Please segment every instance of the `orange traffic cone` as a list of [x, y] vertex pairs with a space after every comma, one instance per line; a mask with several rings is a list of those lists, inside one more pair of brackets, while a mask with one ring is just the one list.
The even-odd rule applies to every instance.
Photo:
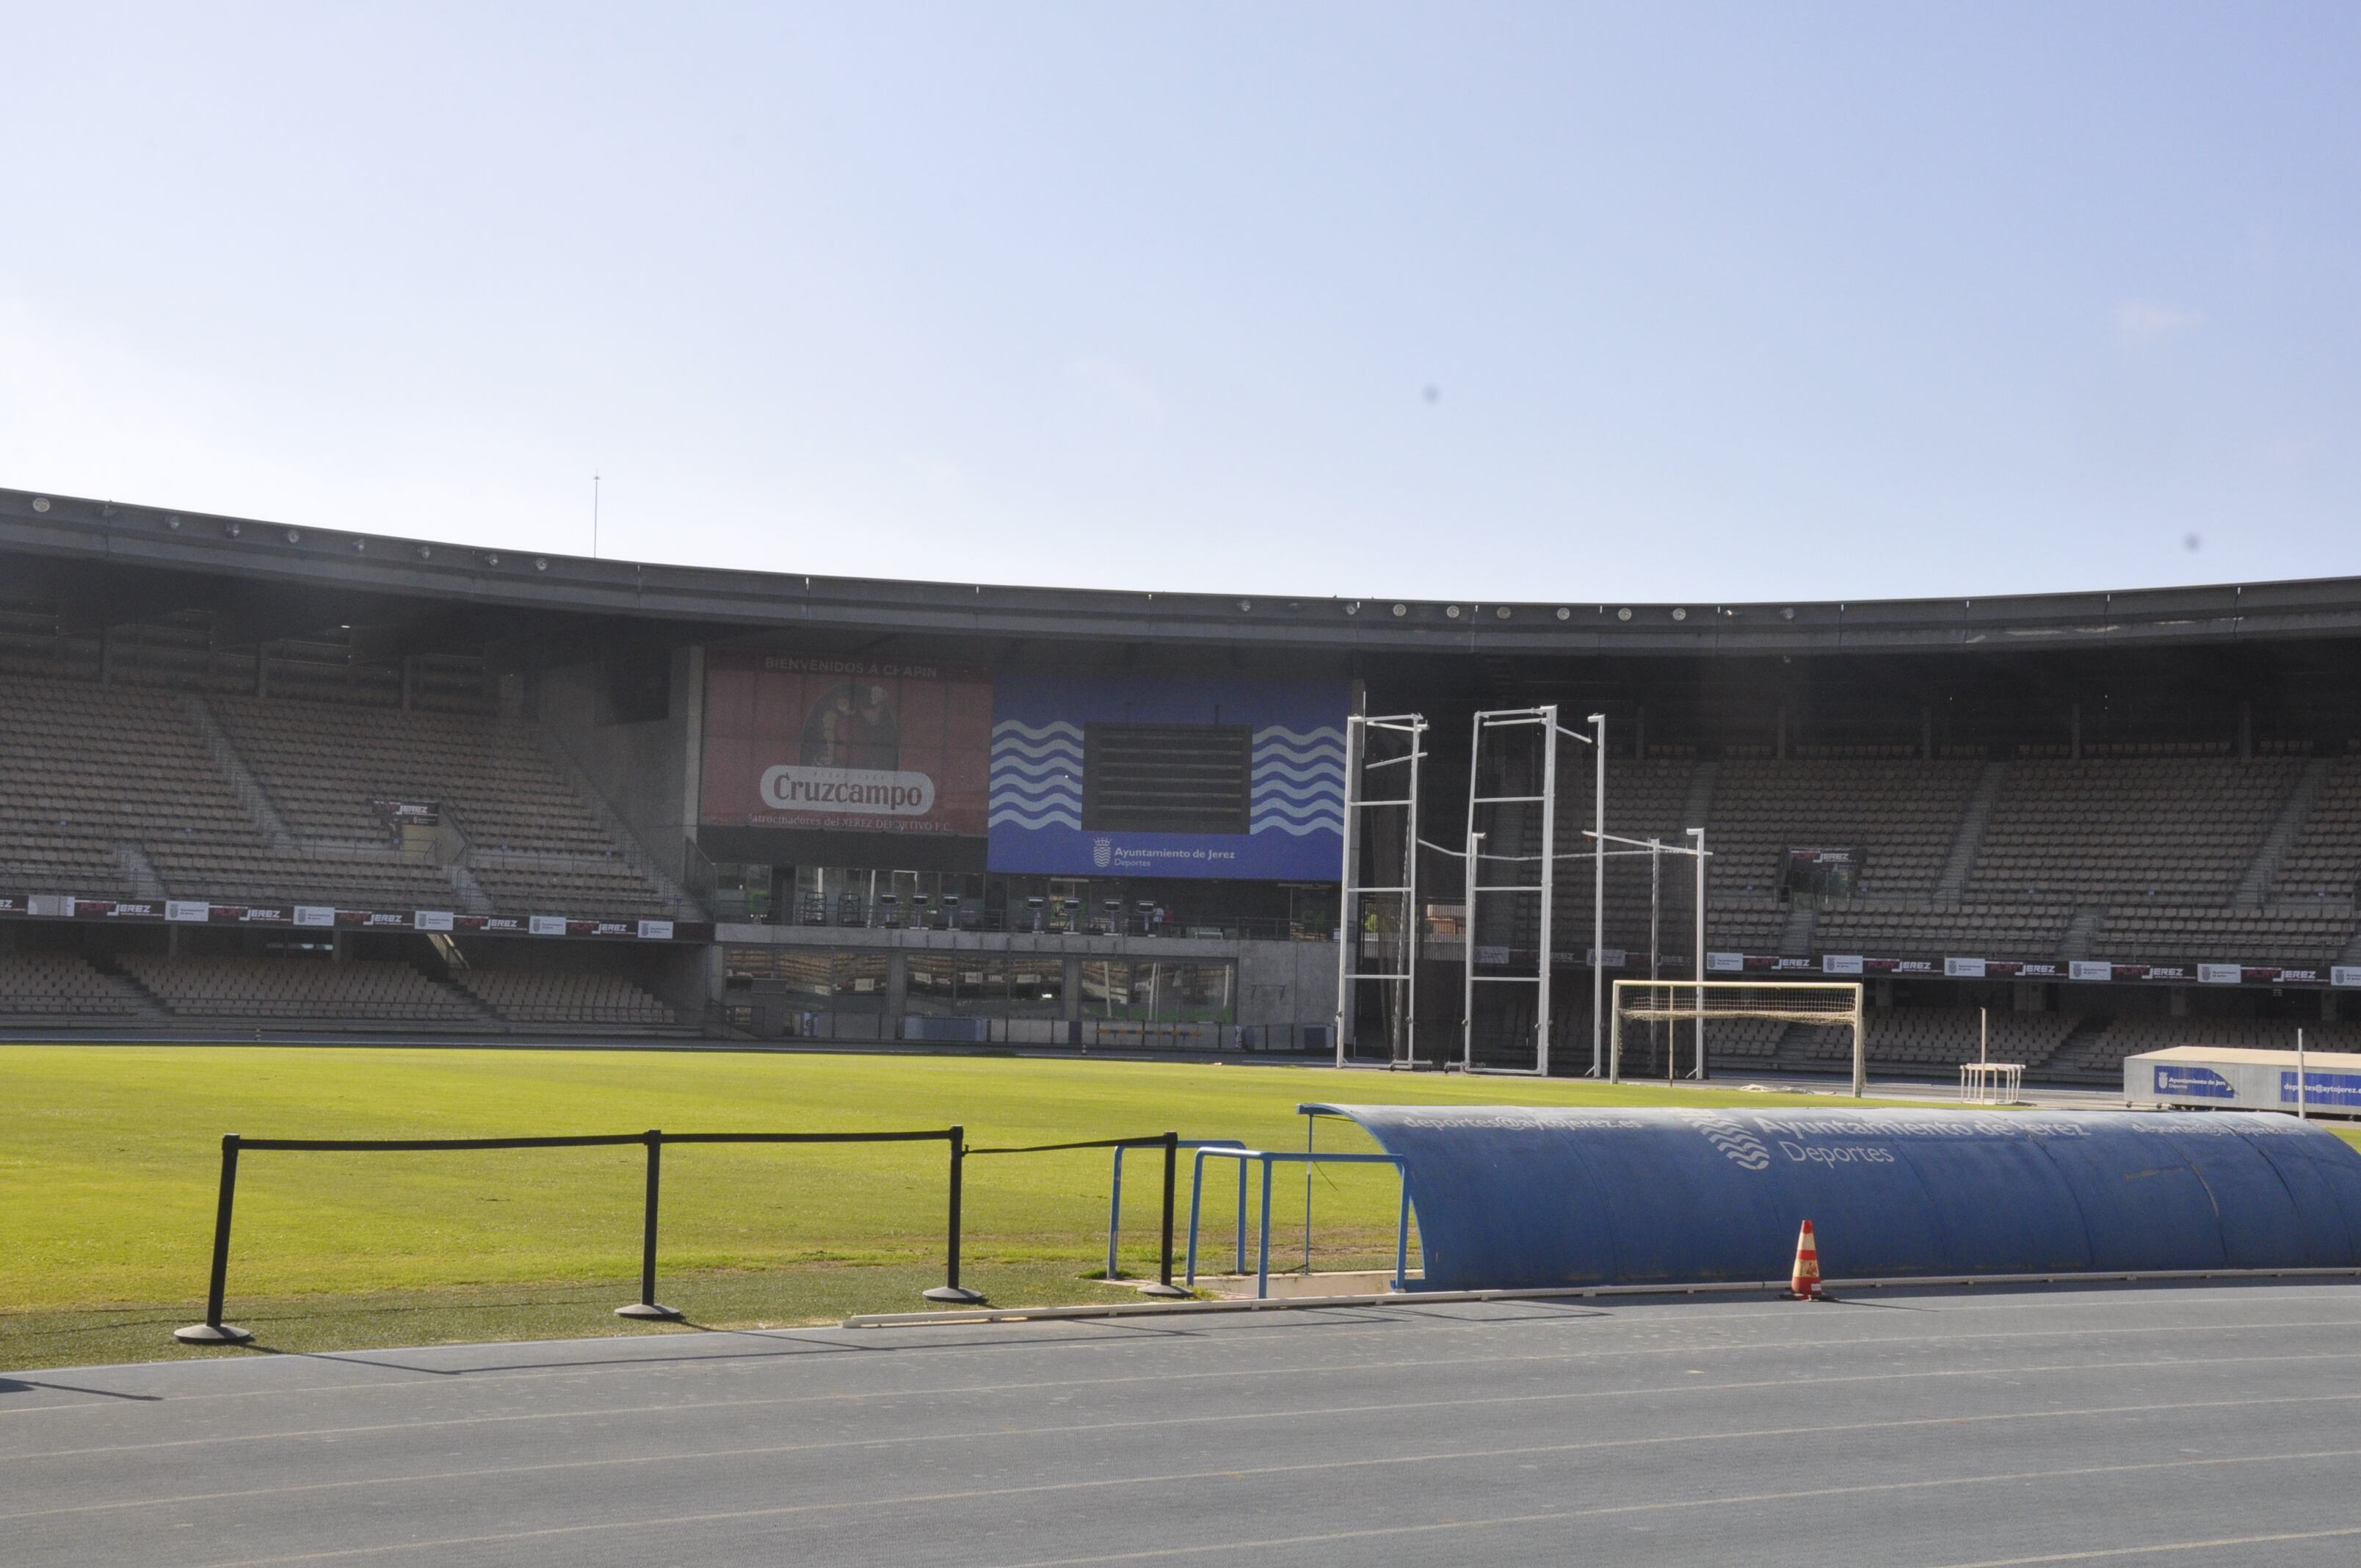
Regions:
[[1806, 1218], [1802, 1223], [1793, 1267], [1790, 1296], [1798, 1300], [1821, 1299], [1820, 1273], [1813, 1222]]

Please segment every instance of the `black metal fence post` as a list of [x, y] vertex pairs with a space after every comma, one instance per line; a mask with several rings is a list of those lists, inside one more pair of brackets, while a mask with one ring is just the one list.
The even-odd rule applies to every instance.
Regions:
[[1164, 1145], [1164, 1175], [1162, 1213], [1161, 1251], [1159, 1282], [1169, 1288], [1172, 1282], [1175, 1195], [1177, 1170], [1178, 1139], [1176, 1132], [1166, 1135]]
[[638, 1301], [615, 1309], [616, 1316], [649, 1320], [675, 1320], [681, 1317], [679, 1310], [655, 1302], [655, 1278], [660, 1188], [661, 1150], [664, 1137], [660, 1130], [652, 1129], [643, 1134], [646, 1154], [641, 1293]]
[[966, 1154], [963, 1126], [953, 1126], [947, 1131], [950, 1146], [947, 1262], [947, 1279], [944, 1285], [923, 1291], [925, 1299], [947, 1302], [973, 1302], [983, 1299], [982, 1292], [962, 1287], [960, 1277], [962, 1212], [963, 1163]]
[[1163, 1155], [1163, 1183], [1161, 1214], [1161, 1242], [1159, 1276], [1157, 1284], [1139, 1288], [1143, 1294], [1170, 1297], [1185, 1297], [1191, 1292], [1173, 1285], [1174, 1223], [1179, 1141], [1177, 1132], [1169, 1132], [1160, 1139]]
[[222, 1143], [222, 1160], [218, 1190], [216, 1224], [210, 1274], [205, 1321], [173, 1331], [175, 1340], [191, 1343], [243, 1343], [254, 1338], [250, 1331], [223, 1322], [227, 1265], [234, 1211], [236, 1179], [241, 1139], [237, 1135], [225, 1135]]

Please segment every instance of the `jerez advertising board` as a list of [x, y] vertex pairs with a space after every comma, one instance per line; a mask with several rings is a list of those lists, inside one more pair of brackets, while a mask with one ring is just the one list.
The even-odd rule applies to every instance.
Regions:
[[1004, 675], [994, 683], [988, 862], [994, 872], [1064, 875], [1334, 881], [1339, 870], [1348, 685], [1345, 683], [1102, 676]]
[[994, 690], [987, 673], [968, 667], [816, 655], [715, 651], [708, 654], [700, 819], [712, 824], [916, 834], [983, 835]]

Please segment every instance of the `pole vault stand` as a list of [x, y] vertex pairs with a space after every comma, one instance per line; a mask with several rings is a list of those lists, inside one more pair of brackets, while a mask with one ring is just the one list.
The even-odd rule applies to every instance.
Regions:
[[[1339, 916], [1339, 980], [1334, 1030], [1336, 1067], [1378, 1067], [1350, 1059], [1357, 1036], [1358, 981], [1376, 981], [1399, 988], [1400, 1001], [1389, 1029], [1388, 1069], [1416, 1068], [1417, 978], [1421, 921], [1417, 872], [1419, 841], [1417, 830], [1427, 721], [1421, 714], [1372, 717], [1356, 714], [1348, 717]], [[1365, 814], [1385, 808], [1404, 811], [1400, 863], [1396, 884], [1372, 886], [1362, 882], [1361, 853], [1367, 834]], [[1376, 970], [1362, 967], [1371, 959], [1364, 948], [1363, 900], [1373, 897], [1398, 900], [1389, 950], [1379, 953]], [[1379, 768], [1402, 768], [1406, 776], [1402, 795], [1368, 798], [1365, 774]], [[1408, 737], [1408, 751], [1370, 762], [1367, 755], [1371, 731]]]
[[[1594, 1074], [1597, 1070], [1600, 1014], [1597, 1000], [1604, 914], [1603, 862], [1593, 852], [1560, 857], [1555, 850], [1558, 747], [1561, 736], [1594, 748], [1597, 780], [1594, 806], [1600, 834], [1604, 831], [1606, 789], [1604, 715], [1591, 714], [1592, 735], [1565, 728], [1555, 704], [1523, 709], [1477, 711], [1473, 718], [1466, 847], [1466, 887], [1463, 973], [1462, 1071], [1545, 1077], [1550, 1074], [1553, 932], [1556, 861], [1560, 859], [1594, 859], [1592, 973], [1594, 995]], [[1530, 1068], [1479, 1068], [1475, 1060], [1476, 1003], [1478, 984], [1532, 986], [1534, 996], [1534, 1065]], [[1537, 939], [1533, 972], [1478, 975], [1478, 909], [1482, 894], [1501, 898], [1538, 898]], [[1482, 795], [1479, 792], [1487, 734], [1529, 728], [1541, 729], [1540, 794]], [[1536, 856], [1488, 853], [1483, 847], [1488, 832], [1477, 826], [1482, 809], [1521, 806], [1539, 807], [1539, 852]], [[1499, 864], [1538, 863], [1538, 876], [1532, 883], [1486, 883], [1486, 862]]]

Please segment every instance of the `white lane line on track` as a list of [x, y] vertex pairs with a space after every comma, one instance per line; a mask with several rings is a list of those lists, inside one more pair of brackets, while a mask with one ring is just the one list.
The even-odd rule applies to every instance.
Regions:
[[[120, 1512], [136, 1508], [481, 1477], [852, 1450], [877, 1450], [928, 1443], [1071, 1436], [1199, 1425], [1390, 1413], [1474, 1405], [1538, 1404], [1602, 1398], [1793, 1388], [1793, 1377], [1735, 1385], [1675, 1385], [1658, 1389], [1583, 1392], [1262, 1412], [1240, 1412], [1091, 1424], [919, 1433], [893, 1437], [852, 1438], [499, 1466], [478, 1465], [464, 1470], [346, 1479], [73, 1505], [0, 1514], [0, 1523], [61, 1515]], [[1722, 1437], [1826, 1433], [2070, 1415], [2247, 1407], [2254, 1404], [2339, 1402], [2361, 1398], [2361, 1393], [2295, 1396], [2280, 1399], [2194, 1401], [2102, 1410], [1996, 1412], [1970, 1416], [1910, 1418], [1883, 1422], [1773, 1429], [1771, 1432], [1679, 1434], [1499, 1451], [1515, 1453], [1717, 1440]], [[1833, 1383], [2047, 1373], [2062, 1369], [2027, 1366], [1981, 1373], [1947, 1371], [1814, 1379], [1816, 1388]], [[2189, 1365], [2241, 1365], [2246, 1363], [2126, 1363], [2087, 1370], [2144, 1370]], [[2349, 1354], [2263, 1360], [2351, 1359]]]
[[[2237, 1325], [2197, 1324], [2132, 1325], [2058, 1332], [2005, 1330], [1936, 1335], [1871, 1335], [1848, 1338], [1610, 1346], [1587, 1350], [1521, 1354], [1321, 1364], [1308, 1367], [1231, 1368], [897, 1390], [847, 1392], [701, 1401], [461, 1420], [536, 1420], [732, 1408], [750, 1405], [929, 1398], [1228, 1378], [1345, 1375], [1415, 1368], [1571, 1363], [1654, 1355], [1687, 1358], [1740, 1352], [1853, 1352], [1886, 1345], [1950, 1349], [1964, 1343], [2176, 1333], [2242, 1334], [2351, 1328], [2353, 1321], [2336, 1320]], [[394, 1422], [224, 1439], [189, 1439], [60, 1451], [0, 1453], [0, 1458], [17, 1459], [183, 1445], [202, 1442], [261, 1440], [442, 1424], [432, 1422]], [[343, 1391], [448, 1390], [459, 1385], [440, 1376], [400, 1384], [369, 1383], [338, 1386]], [[177, 1409], [218, 1398], [302, 1396], [320, 1388], [168, 1398], [157, 1402]], [[150, 1409], [154, 1407], [108, 1400], [71, 1409]], [[466, 1380], [472, 1387], [508, 1378], [481, 1376]], [[606, 1367], [580, 1373], [586, 1378]]]
[[2361, 1536], [2361, 1525], [2311, 1531], [2290, 1531], [2224, 1538], [2161, 1542], [2138, 1546], [2114, 1547], [1941, 1565], [1941, 1568], [2025, 1568], [2028, 1565], [2094, 1561], [2176, 1552], [2221, 1550], [2225, 1548], [2320, 1541]]
[[[1797, 1381], [1793, 1373], [1773, 1378], [1633, 1387], [1558, 1390], [1532, 1395], [1497, 1395], [1267, 1411], [1228, 1411], [1190, 1416], [1020, 1429], [994, 1428], [962, 1433], [926, 1432], [806, 1446], [879, 1446], [960, 1438], [1106, 1431], [1197, 1424], [1441, 1409], [1789, 1388]], [[496, 1426], [812, 1404], [851, 1405], [890, 1397], [825, 1395], [475, 1416], [267, 1433], [220, 1435], [9, 1454], [8, 1462], [88, 1457], [163, 1450]], [[1989, 1367], [1956, 1367], [1814, 1376], [1815, 1387], [1944, 1379], [2190, 1368], [2210, 1371], [2237, 1366], [2361, 1359], [2361, 1350], [2241, 1357], [2165, 1357], [2112, 1363], [2011, 1364]]]
[[[998, 1568], [1072, 1568], [1084, 1564], [1136, 1561], [1530, 1523], [1970, 1486], [2257, 1464], [2340, 1460], [2361, 1456], [2361, 1448], [2198, 1458], [1913, 1480], [1614, 1505], [1471, 1520], [1451, 1520], [1409, 1525], [1002, 1564]], [[955, 1503], [1022, 1495], [1214, 1479], [1222, 1480], [1458, 1459], [1488, 1459], [1579, 1450], [1606, 1444], [1570, 1444], [1365, 1461], [1337, 1461], [1284, 1466], [1228, 1469], [924, 1495], [866, 1502], [798, 1504], [573, 1525], [216, 1562], [203, 1568], [269, 1568], [280, 1564], [523, 1541], [626, 1530], [696, 1526], [870, 1508]], [[2037, 1419], [2076, 1412], [2043, 1412], [2014, 1419]], [[1639, 1440], [1613, 1446], [1637, 1446], [1640, 1442], [1696, 1440]]]
[[[369, 1355], [438, 1354], [449, 1346], [392, 1347], [369, 1351], [291, 1354], [290, 1360], [381, 1366], [392, 1379], [167, 1395], [160, 1399], [180, 1406], [201, 1402], [360, 1392], [405, 1392], [467, 1383], [518, 1382], [620, 1373], [687, 1374], [708, 1366], [773, 1369], [829, 1356], [915, 1356], [992, 1349], [1136, 1350], [1148, 1335], [1175, 1351], [1221, 1346], [1221, 1354], [1236, 1354], [1239, 1342], [1267, 1345], [1288, 1332], [1319, 1327], [1324, 1341], [1419, 1334], [1512, 1332], [1577, 1324], [1633, 1328], [1677, 1310], [1679, 1327], [1752, 1321], [1793, 1310], [1790, 1303], [1768, 1301], [1719, 1310], [1684, 1298], [1635, 1303], [1627, 1299], [1543, 1312], [1547, 1300], [1485, 1304], [1524, 1310], [1465, 1321], [1411, 1308], [1361, 1308], [1295, 1314], [1291, 1320], [1243, 1318], [1171, 1327], [1162, 1321], [1108, 1320], [1080, 1334], [1072, 1322], [963, 1325], [890, 1331], [909, 1337], [855, 1345], [817, 1336], [843, 1332], [829, 1328], [713, 1331], [787, 1347], [817, 1344], [819, 1348], [577, 1362], [514, 1370], [417, 1369], [366, 1360]], [[1914, 1309], [1945, 1316], [1986, 1312], [2120, 1310], [2128, 1306], [2195, 1307], [2260, 1299], [2315, 1311], [2326, 1288], [2314, 1283], [2226, 1290], [2200, 1288], [2111, 1291], [2056, 1299], [2030, 1290], [2004, 1299], [1967, 1300], [1948, 1293], [1857, 1304], [1929, 1303]], [[2203, 1323], [2013, 1332], [2012, 1337], [2070, 1339], [2097, 1332], [2235, 1332], [2361, 1326], [2361, 1294], [2356, 1294], [2354, 1316], [2325, 1322]], [[252, 1365], [251, 1359], [226, 1354], [205, 1360], [119, 1365], [111, 1368], [27, 1369], [38, 1376], [63, 1369], [85, 1376], [103, 1370], [188, 1369]], [[118, 1398], [38, 1406], [0, 1406], [0, 1417], [128, 1409]], [[1845, 1347], [1855, 1341], [1730, 1342], [1686, 1346], [1683, 1351]], [[607, 1341], [622, 1345], [669, 1345], [686, 1337], [669, 1333]], [[544, 1345], [577, 1347], [584, 1340], [512, 1342], [518, 1350]], [[1656, 1347], [1638, 1346], [1587, 1353], [1601, 1355], [1649, 1353]], [[916, 1337], [936, 1332], [961, 1336], [944, 1341]]]

